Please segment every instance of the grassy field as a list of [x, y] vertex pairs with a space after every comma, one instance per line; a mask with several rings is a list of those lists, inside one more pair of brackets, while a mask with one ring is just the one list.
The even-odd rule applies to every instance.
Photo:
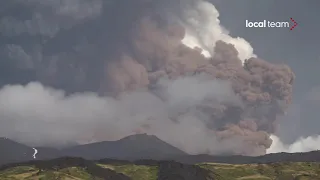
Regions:
[[0, 172], [0, 179], [3, 180], [55, 180], [59, 179], [64, 180], [82, 180], [99, 179], [92, 176], [84, 169], [76, 167], [72, 167], [58, 170], [59, 171], [42, 171], [42, 172], [35, 168], [31, 166], [20, 166], [22, 167], [17, 167], [8, 169], [4, 171]]
[[[220, 180], [320, 180], [320, 163], [304, 163], [285, 163], [263, 164], [231, 165], [233, 164], [204, 163], [197, 165], [203, 168], [212, 171], [215, 175], [215, 179]], [[55, 179], [68, 180], [90, 180], [94, 179], [99, 180], [99, 178], [93, 176], [89, 173], [84, 168], [72, 167], [56, 170], [51, 170], [41, 171], [33, 166], [20, 166], [18, 167], [10, 168], [0, 172], [0, 180], [51, 180]], [[157, 180], [158, 166], [132, 165], [134, 164], [122, 165], [97, 164], [98, 166], [116, 171], [116, 172], [125, 174], [134, 180]]]
[[132, 164], [128, 165], [115, 165], [97, 164], [101, 167], [110, 169], [115, 171], [119, 173], [122, 173], [130, 177], [134, 180], [156, 180], [157, 178], [158, 169], [157, 166], [153, 166], [135, 165]]

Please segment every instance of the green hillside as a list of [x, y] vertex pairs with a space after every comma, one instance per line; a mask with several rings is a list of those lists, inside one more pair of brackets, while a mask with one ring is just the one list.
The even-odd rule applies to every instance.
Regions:
[[[16, 167], [10, 168], [0, 172], [0, 180], [23, 180], [21, 179], [29, 180], [55, 180], [59, 179], [64, 180], [93, 180], [91, 179], [99, 180], [104, 178], [93, 175], [89, 172], [88, 172], [86, 168], [78, 167], [70, 167], [61, 169], [40, 171], [39, 169], [34, 166], [20, 166]], [[101, 164], [97, 164], [98, 166], [112, 170], [117, 171], [115, 172], [122, 173], [129, 177], [133, 180], [157, 180], [157, 167], [155, 166], [134, 165], [130, 164], [126, 165], [115, 165]]]
[[93, 178], [100, 179], [95, 177], [90, 174], [83, 168], [75, 167], [71, 167], [57, 170], [53, 170], [39, 171], [39, 169], [31, 166], [19, 166], [21, 167], [16, 167], [5, 170], [0, 173], [0, 179], [3, 180], [23, 180], [21, 179], [30, 180], [52, 180], [61, 179], [70, 180], [75, 179], [73, 180], [91, 179], [95, 179]]
[[216, 173], [215, 179], [222, 180], [320, 180], [320, 163], [298, 162], [292, 163], [283, 163], [261, 164], [245, 164], [241, 165], [229, 164], [220, 164], [216, 163], [200, 164], [199, 166], [203, 168], [207, 169]]
[[[320, 180], [320, 163], [306, 163], [284, 163], [262, 164], [246, 164], [240, 165], [212, 163], [202, 163], [192, 167], [210, 171], [206, 178], [199, 178], [210, 180], [210, 179], [225, 180]], [[0, 179], [3, 180], [55, 180], [59, 179], [64, 180], [89, 180], [96, 179], [94, 180], [105, 179], [100, 175], [95, 175], [90, 168], [77, 166], [78, 167], [65, 167], [61, 168], [53, 166], [49, 169], [38, 168], [37, 165], [20, 165], [22, 166], [11, 167], [0, 171]], [[160, 165], [146, 165], [124, 164], [104, 164], [100, 163], [95, 165], [98, 167], [108, 171], [112, 170], [116, 174], [124, 175], [125, 178], [121, 178], [120, 176], [108, 176], [110, 180], [115, 179], [119, 179], [146, 180], [157, 180], [160, 175]], [[180, 177], [181, 170], [177, 170], [177, 172], [168, 170], [166, 173], [162, 168], [161, 177], [164, 177], [163, 173], [167, 177], [174, 177], [171, 175], [175, 173], [175, 177]]]
[[132, 164], [124, 165], [116, 165], [100, 164], [96, 164], [99, 165], [101, 167], [110, 169], [115, 171], [118, 173], [122, 173], [128, 176], [134, 180], [155, 180], [157, 179], [158, 167], [156, 166], [137, 165]]

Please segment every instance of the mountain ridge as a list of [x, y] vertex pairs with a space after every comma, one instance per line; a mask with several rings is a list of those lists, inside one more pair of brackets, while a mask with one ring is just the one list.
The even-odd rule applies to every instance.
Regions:
[[[134, 135], [128, 136], [116, 141], [106, 141], [87, 144], [74, 146], [69, 148], [59, 150], [59, 149], [44, 147], [37, 147], [38, 151], [36, 156], [36, 160], [46, 160], [64, 157], [78, 157], [90, 160], [95, 160], [112, 159], [144, 163], [144, 162], [151, 163], [157, 160], [163, 160], [180, 162], [186, 164], [193, 164], [207, 162], [221, 163], [238, 164], [263, 163], [284, 162], [320, 162], [320, 151], [314, 151], [302, 153], [278, 153], [268, 154], [261, 156], [254, 157], [237, 155], [227, 156], [218, 155], [214, 156], [205, 154], [193, 155], [188, 154], [154, 136], [143, 134]], [[0, 161], [0, 165], [22, 162], [33, 160], [33, 155], [34, 151], [31, 147], [18, 143], [7, 138], [0, 138]]]
[[[86, 144], [73, 146], [67, 148], [59, 149], [47, 147], [35, 147], [38, 151], [36, 158], [41, 160], [44, 159], [49, 159], [68, 156], [69, 157], [81, 157], [90, 160], [95, 160], [107, 158], [128, 160], [149, 159], [164, 159], [170, 157], [180, 156], [188, 154], [177, 148], [163, 141], [155, 136], [144, 134], [138, 134], [136, 135], [131, 135], [115, 141], [105, 141]], [[32, 147], [16, 142], [7, 138], [2, 138], [2, 141], [0, 141], [0, 147], [6, 147], [2, 148], [0, 156], [0, 165], [3, 164], [18, 162], [23, 161], [33, 160], [33, 155], [34, 151]], [[14, 157], [7, 159], [8, 155], [12, 155]]]
[[116, 141], [106, 141], [80, 145], [68, 148], [62, 150], [63, 154], [67, 156], [74, 156], [81, 157], [92, 160], [102, 159], [106, 157], [106, 153], [108, 158], [129, 160], [146, 159], [152, 158], [161, 159], [165, 158], [169, 156], [175, 156], [186, 155], [188, 154], [154, 136], [145, 134], [137, 134], [128, 136]]

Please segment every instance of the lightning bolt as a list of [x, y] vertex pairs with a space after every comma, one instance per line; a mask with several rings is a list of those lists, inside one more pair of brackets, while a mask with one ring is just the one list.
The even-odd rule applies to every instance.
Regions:
[[33, 148], [34, 150], [33, 158], [36, 159], [36, 155], [38, 152], [39, 151], [35, 148]]

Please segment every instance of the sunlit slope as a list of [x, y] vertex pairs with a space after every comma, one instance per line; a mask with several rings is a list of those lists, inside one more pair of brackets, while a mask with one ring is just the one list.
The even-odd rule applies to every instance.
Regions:
[[56, 170], [50, 170], [40, 171], [36, 168], [31, 166], [19, 166], [21, 167], [16, 167], [5, 170], [0, 173], [0, 179], [3, 180], [23, 180], [21, 179], [30, 180], [42, 180], [66, 179], [64, 180], [72, 179], [83, 180], [96, 179], [100, 179], [102, 180], [102, 178], [96, 177], [88, 173], [84, 168], [76, 167], [72, 167]]
[[291, 163], [281, 163], [259, 164], [225, 164], [213, 163], [199, 164], [200, 167], [207, 169], [215, 173], [215, 179], [220, 180], [320, 180], [320, 163], [300, 162], [295, 162]]
[[110, 169], [115, 171], [118, 173], [122, 173], [128, 176], [134, 180], [157, 180], [158, 174], [158, 167], [156, 166], [137, 165], [132, 164], [122, 165], [117, 165], [101, 164], [97, 164], [101, 167]]
[[[3, 180], [52, 180], [73, 180], [71, 179], [78, 180], [102, 180], [106, 177], [100, 177], [93, 173], [89, 172], [87, 168], [79, 167], [71, 167], [59, 169], [60, 168], [49, 170], [41, 170], [33, 166], [20, 166], [16, 167], [10, 168], [0, 172], [0, 179]], [[107, 169], [112, 170], [118, 173], [122, 173], [130, 179], [135, 180], [157, 180], [158, 168], [155, 166], [150, 166], [127, 164], [129, 165], [116, 165], [100, 164], [96, 164], [99, 166]], [[110, 180], [115, 179], [123, 179], [120, 177], [110, 177]]]

